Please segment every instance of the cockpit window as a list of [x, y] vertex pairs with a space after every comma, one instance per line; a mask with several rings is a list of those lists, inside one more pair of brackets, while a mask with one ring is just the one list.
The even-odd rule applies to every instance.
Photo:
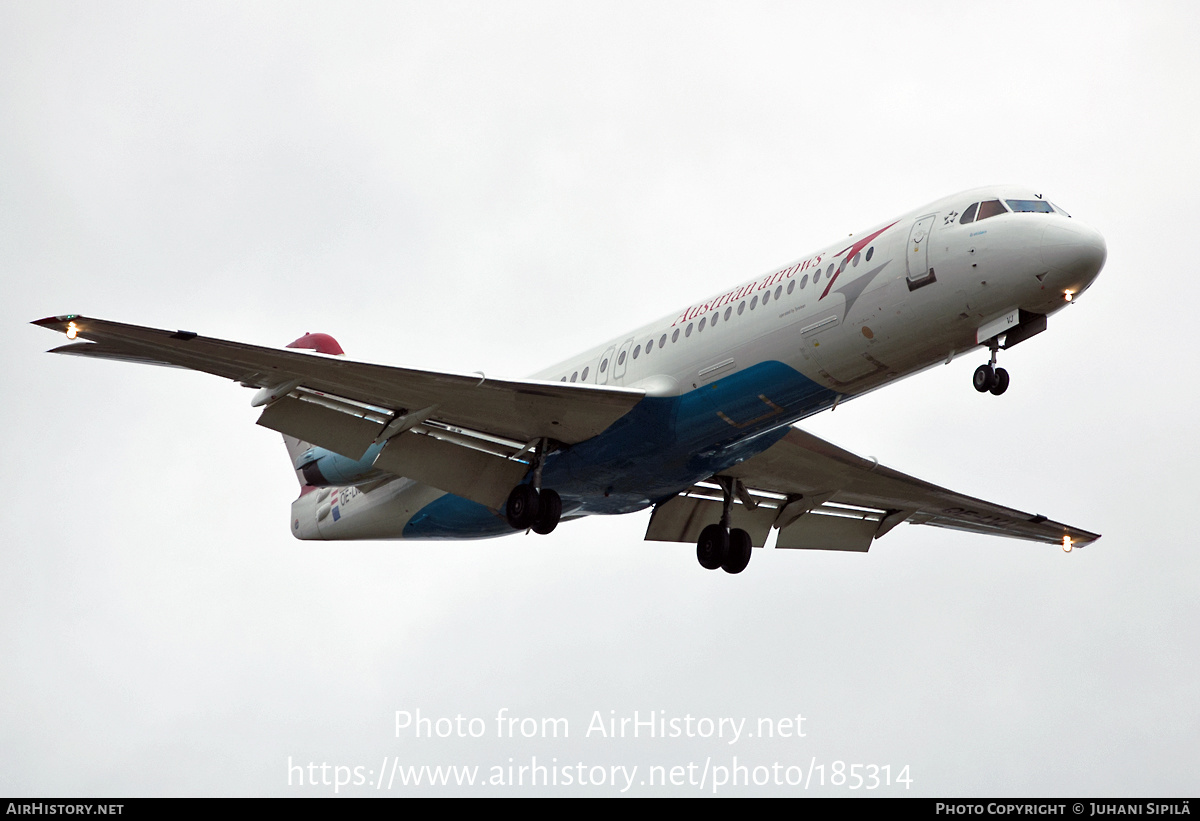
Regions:
[[974, 203], [965, 210], [960, 220], [960, 224], [967, 224], [973, 222], [975, 219], [976, 213], [979, 203]]
[[977, 220], [982, 220], [994, 216], [1006, 213], [1004, 205], [998, 200], [988, 200], [980, 203]]
[[1058, 205], [1051, 203], [1054, 209], [1059, 213], [1069, 218], [1072, 216]]
[[1010, 209], [1015, 212], [1026, 212], [1053, 213], [1053, 208], [1049, 202], [1042, 200], [1016, 200], [1010, 199], [1005, 201]]

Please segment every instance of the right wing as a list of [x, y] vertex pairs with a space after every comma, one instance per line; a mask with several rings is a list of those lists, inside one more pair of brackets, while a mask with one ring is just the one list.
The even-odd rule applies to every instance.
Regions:
[[[1096, 534], [942, 488], [857, 456], [798, 428], [791, 428], [785, 437], [762, 453], [718, 475], [736, 483], [739, 500], [731, 515], [733, 526], [748, 530], [756, 547], [764, 544], [772, 527], [780, 530], [776, 547], [867, 551], [873, 540], [882, 537], [901, 521], [1066, 546], [1085, 546], [1101, 537]], [[720, 519], [723, 497], [717, 485], [702, 483], [657, 506], [646, 536], [648, 540], [695, 541], [703, 527]]]

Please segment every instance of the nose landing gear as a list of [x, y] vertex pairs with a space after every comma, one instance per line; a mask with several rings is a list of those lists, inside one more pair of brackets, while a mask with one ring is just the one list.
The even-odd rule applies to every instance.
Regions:
[[977, 368], [973, 376], [973, 385], [978, 392], [988, 392], [998, 396], [1006, 391], [1010, 382], [1009, 374], [1005, 369], [996, 367], [997, 354], [999, 347], [997, 340], [993, 339], [989, 344], [991, 351], [990, 362]]

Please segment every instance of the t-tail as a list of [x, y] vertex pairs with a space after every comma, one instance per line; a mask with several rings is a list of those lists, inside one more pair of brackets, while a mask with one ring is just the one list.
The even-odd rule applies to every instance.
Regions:
[[[302, 495], [317, 487], [352, 484], [363, 479], [370, 471], [381, 447], [373, 445], [357, 460], [284, 434], [283, 440], [301, 488]], [[305, 349], [332, 356], [345, 356], [340, 344], [331, 336], [323, 333], [308, 333], [284, 347], [294, 349]], [[262, 398], [264, 404], [276, 401], [281, 395], [267, 395]], [[285, 385], [276, 390], [278, 394], [287, 394], [295, 386]]]

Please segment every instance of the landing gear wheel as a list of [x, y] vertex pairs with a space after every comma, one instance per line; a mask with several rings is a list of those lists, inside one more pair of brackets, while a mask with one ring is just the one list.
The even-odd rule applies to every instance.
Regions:
[[726, 556], [721, 566], [727, 573], [736, 574], [745, 569], [750, 560], [752, 552], [752, 543], [750, 535], [743, 529], [732, 529], [729, 535], [729, 544]]
[[560, 520], [562, 509], [562, 503], [559, 494], [552, 489], [541, 489], [539, 496], [539, 512], [531, 527], [533, 531], [542, 535], [548, 534], [554, 530]]
[[995, 382], [989, 389], [992, 394], [998, 396], [1004, 393], [1008, 388], [1010, 381], [1008, 372], [1002, 368], [995, 369]]
[[990, 364], [980, 365], [976, 370], [973, 377], [973, 385], [976, 390], [981, 393], [990, 391], [996, 383], [997, 375]]
[[511, 527], [517, 530], [525, 530], [531, 527], [537, 521], [540, 510], [539, 497], [537, 492], [531, 485], [523, 484], [515, 487], [509, 495], [506, 506], [506, 518]]
[[714, 570], [722, 566], [728, 552], [730, 534], [725, 528], [718, 524], [713, 524], [704, 528], [698, 540], [697, 547], [697, 558], [702, 567], [709, 570]]

